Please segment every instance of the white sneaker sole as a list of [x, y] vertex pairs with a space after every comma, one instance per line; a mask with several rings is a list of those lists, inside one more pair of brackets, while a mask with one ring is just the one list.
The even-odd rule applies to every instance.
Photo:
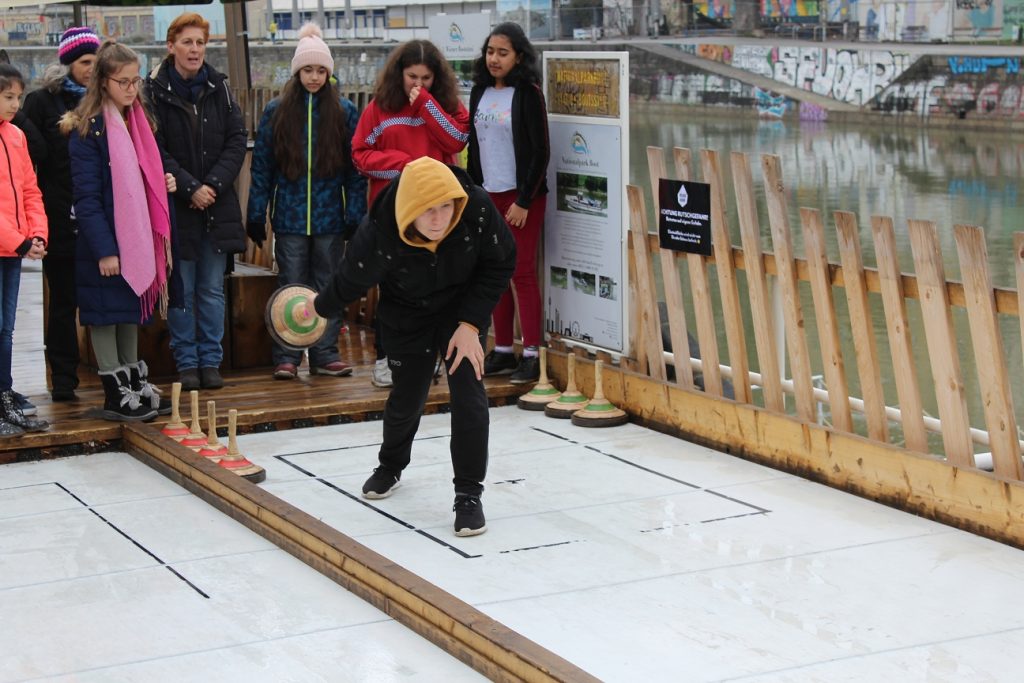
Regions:
[[482, 534], [488, 530], [486, 524], [478, 529], [472, 529], [466, 528], [460, 529], [455, 531], [455, 535], [459, 537], [465, 537], [478, 535]]
[[377, 500], [386, 498], [392, 495], [396, 489], [400, 488], [400, 481], [395, 483], [392, 487], [383, 493], [379, 493], [372, 491], [366, 492], [362, 492], [362, 497], [373, 500]]

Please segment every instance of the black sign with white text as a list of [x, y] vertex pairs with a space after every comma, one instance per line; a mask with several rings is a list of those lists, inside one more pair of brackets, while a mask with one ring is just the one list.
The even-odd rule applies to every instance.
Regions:
[[660, 214], [658, 218], [660, 243], [661, 248], [705, 255], [712, 255], [712, 244], [710, 222], [710, 185], [705, 183], [664, 179], [659, 180], [659, 198]]

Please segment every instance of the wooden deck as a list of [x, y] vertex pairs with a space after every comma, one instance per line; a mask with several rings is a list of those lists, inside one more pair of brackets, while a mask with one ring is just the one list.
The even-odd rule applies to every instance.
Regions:
[[[225, 388], [200, 392], [200, 412], [205, 432], [206, 401], [216, 399], [222, 437], [228, 409], [238, 409], [239, 432], [262, 432], [380, 418], [388, 394], [387, 390], [374, 387], [370, 381], [374, 359], [373, 330], [354, 325], [340, 337], [341, 358], [354, 366], [353, 376], [343, 378], [308, 375], [304, 366], [295, 381], [274, 380], [269, 367], [230, 373], [225, 371]], [[102, 402], [102, 391], [94, 371], [84, 368], [80, 372], [82, 383], [77, 392], [79, 399], [73, 402], [52, 403], [47, 388], [43, 346], [42, 272], [38, 263], [26, 263], [23, 273], [15, 335], [12, 373], [15, 389], [29, 397], [38, 407], [38, 416], [51, 422], [50, 431], [0, 439], [0, 463], [107, 450], [122, 437], [121, 424], [102, 420], [97, 414]], [[503, 377], [485, 380], [493, 405], [502, 405], [515, 399], [523, 390]], [[443, 412], [450, 398], [443, 377], [430, 393], [426, 413]], [[152, 378], [169, 397], [172, 377]], [[181, 401], [181, 416], [187, 423], [190, 419], [189, 400], [186, 394]]]

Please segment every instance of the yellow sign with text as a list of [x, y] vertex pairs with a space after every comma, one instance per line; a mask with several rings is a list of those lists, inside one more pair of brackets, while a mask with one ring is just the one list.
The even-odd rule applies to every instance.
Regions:
[[619, 117], [619, 60], [593, 59], [549, 59], [548, 64], [548, 113], [559, 114], [615, 118]]

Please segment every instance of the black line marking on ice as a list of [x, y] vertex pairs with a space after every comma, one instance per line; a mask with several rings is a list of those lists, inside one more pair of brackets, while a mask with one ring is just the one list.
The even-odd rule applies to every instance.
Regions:
[[54, 485], [58, 487], [71, 497], [82, 505], [89, 511], [120, 535], [129, 541], [154, 560], [181, 580], [206, 599], [211, 597], [167, 563], [137, 540], [124, 531], [86, 503], [85, 501], [58, 482], [54, 482]]
[[570, 541], [565, 541], [539, 545], [499, 551], [500, 554], [505, 554], [509, 553], [533, 550], [567, 545], [582, 542], [578, 540], [568, 540]]

